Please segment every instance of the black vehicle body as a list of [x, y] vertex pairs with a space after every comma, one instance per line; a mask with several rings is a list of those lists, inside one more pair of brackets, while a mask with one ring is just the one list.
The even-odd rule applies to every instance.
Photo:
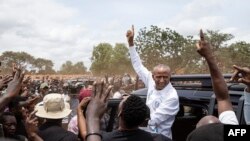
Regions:
[[[209, 74], [196, 74], [194, 75], [173, 75], [171, 78], [171, 83], [176, 89], [179, 96], [180, 105], [180, 109], [177, 115], [174, 123], [172, 127], [173, 137], [173, 141], [185, 141], [187, 136], [195, 127], [197, 122], [204, 116], [209, 115], [213, 115], [218, 116], [217, 109], [217, 105], [214, 93], [212, 87], [211, 78]], [[236, 114], [240, 124], [245, 124], [245, 122], [243, 114], [244, 96], [243, 97], [245, 85], [236, 83], [227, 83], [229, 91], [231, 101], [233, 105], [233, 108]], [[111, 108], [109, 124], [106, 130], [111, 131], [113, 130], [113, 126], [115, 119], [117, 110], [120, 100], [118, 99], [110, 99], [108, 106]], [[132, 94], [138, 95], [146, 101], [147, 88], [145, 88], [132, 92]], [[231, 74], [225, 74], [224, 77], [226, 81], [231, 78]]]

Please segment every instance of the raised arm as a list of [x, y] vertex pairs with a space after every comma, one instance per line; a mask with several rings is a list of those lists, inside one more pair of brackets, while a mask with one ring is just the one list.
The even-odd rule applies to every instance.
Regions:
[[7, 75], [3, 76], [3, 77], [4, 78], [0, 79], [0, 91], [5, 87], [9, 84], [8, 83], [12, 80], [12, 76]]
[[82, 100], [79, 104], [77, 108], [77, 117], [78, 125], [79, 133], [83, 140], [84, 139], [86, 138], [87, 131], [86, 124], [86, 120], [83, 113], [85, 112], [82, 110], [86, 109], [86, 107], [88, 103], [90, 100], [90, 99], [91, 98], [87, 97], [83, 99]]
[[147, 68], [144, 67], [139, 56], [139, 55], [136, 50], [134, 46], [134, 27], [133, 24], [131, 30], [128, 30], [126, 35], [129, 47], [129, 51], [131, 59], [131, 62], [133, 67], [136, 72], [140, 77], [146, 86], [147, 86], [148, 77], [151, 76], [150, 73]]
[[23, 74], [21, 69], [17, 69], [17, 70], [14, 76], [13, 80], [8, 83], [8, 88], [7, 86], [6, 94], [4, 96], [0, 97], [0, 110], [2, 110], [11, 100], [13, 98], [18, 95], [21, 88], [22, 82], [24, 75], [25, 74]]
[[86, 137], [86, 141], [100, 141], [102, 140], [102, 136], [100, 132], [100, 120], [106, 110], [108, 102], [108, 98], [110, 94], [112, 88], [110, 85], [105, 91], [104, 88], [104, 83], [102, 82], [100, 83], [96, 83], [94, 84], [94, 88], [91, 100], [87, 108], [86, 117], [87, 133]]
[[204, 39], [204, 35], [201, 29], [200, 32], [200, 40], [197, 44], [197, 51], [200, 55], [204, 57], [208, 65], [211, 76], [213, 88], [214, 93], [215, 93], [218, 105], [218, 114], [220, 115], [222, 112], [227, 111], [231, 111], [233, 110], [232, 106], [228, 92], [227, 86], [223, 76], [222, 75], [216, 63], [215, 57], [213, 56], [212, 51], [210, 47], [210, 44]]
[[43, 139], [37, 134], [38, 128], [37, 130], [38, 121], [37, 117], [34, 116], [36, 111], [33, 112], [26, 117], [25, 124], [25, 128], [28, 134], [28, 137], [30, 141], [43, 141]]

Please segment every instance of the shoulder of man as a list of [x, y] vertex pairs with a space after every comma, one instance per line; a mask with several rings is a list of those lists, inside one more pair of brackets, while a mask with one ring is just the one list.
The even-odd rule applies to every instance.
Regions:
[[152, 137], [153, 137], [154, 141], [173, 141], [171, 139], [161, 134], [155, 133], [151, 133]]

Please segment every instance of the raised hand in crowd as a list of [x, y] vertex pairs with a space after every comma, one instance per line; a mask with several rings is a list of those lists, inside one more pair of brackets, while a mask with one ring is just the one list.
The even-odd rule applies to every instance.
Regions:
[[23, 77], [24, 79], [24, 74], [21, 69], [17, 69], [15, 74], [13, 80], [11, 80], [8, 84], [6, 91], [6, 94], [2, 97], [0, 99], [0, 109], [4, 108], [10, 101], [13, 98], [19, 94], [21, 88]]
[[13, 77], [8, 75], [4, 75], [2, 79], [0, 79], [0, 90], [1, 90], [8, 85], [8, 84], [13, 78]]
[[26, 78], [25, 79], [23, 82], [23, 84], [28, 84], [31, 79], [31, 76], [29, 76]]
[[[235, 113], [233, 110], [229, 95], [227, 86], [223, 76], [218, 67], [216, 63], [215, 57], [213, 56], [212, 51], [210, 45], [205, 39], [202, 30], [200, 30], [200, 40], [197, 44], [197, 51], [200, 55], [204, 57], [208, 65], [211, 76], [214, 94], [216, 95], [216, 98], [218, 106], [218, 114], [219, 118], [215, 117], [211, 115], [203, 117], [196, 125], [196, 129], [189, 134], [187, 138], [187, 141], [203, 140], [212, 141], [216, 140], [220, 141], [224, 140], [223, 137], [223, 124], [230, 124], [237, 125], [238, 121]], [[210, 135], [213, 134], [213, 136]]]
[[84, 114], [88, 104], [90, 100], [90, 97], [85, 97], [79, 104], [77, 110], [77, 117], [78, 125], [79, 133], [83, 140], [84, 139], [86, 138], [87, 131], [86, 126], [86, 121], [85, 116]]
[[100, 120], [107, 108], [108, 97], [109, 97], [112, 86], [110, 86], [105, 90], [104, 86], [105, 86], [104, 82], [102, 81], [100, 82], [95, 82], [92, 96], [91, 100], [88, 105], [86, 113], [87, 132], [86, 139], [88, 141], [101, 141], [102, 137], [102, 136], [100, 133]]
[[36, 116], [35, 118], [35, 115], [36, 111], [34, 111], [31, 113], [26, 115], [25, 126], [27, 133], [28, 133], [28, 137], [30, 141], [43, 141], [43, 139], [42, 138], [38, 136], [37, 132], [38, 130], [37, 126], [38, 124], [38, 120]]
[[12, 63], [12, 76], [14, 77], [16, 72], [18, 68], [18, 67], [16, 63]]
[[244, 106], [244, 117], [247, 125], [250, 125], [250, 68], [248, 67], [241, 67], [234, 65], [233, 68], [235, 69], [235, 73], [234, 71], [233, 75], [230, 80], [234, 82], [243, 83], [247, 86], [246, 87], [244, 91], [244, 99], [245, 97]]
[[19, 102], [19, 105], [23, 107], [26, 107], [29, 112], [33, 111], [35, 106], [40, 100], [41, 96], [39, 95], [37, 95], [33, 97], [29, 97], [26, 101]]
[[233, 66], [234, 70], [235, 68], [235, 73], [234, 71], [233, 75], [230, 80], [234, 82], [243, 83], [247, 86], [246, 91], [249, 92], [250, 92], [250, 68], [246, 67], [240, 67], [236, 65]]
[[129, 46], [130, 47], [134, 46], [134, 27], [133, 24], [131, 30], [128, 30], [126, 35]]
[[7, 91], [6, 92], [8, 96], [13, 97], [18, 95], [22, 85], [23, 77], [24, 79], [24, 74], [21, 69], [17, 69], [15, 74], [13, 80], [8, 83]]
[[205, 39], [202, 30], [200, 30], [200, 40], [197, 44], [197, 52], [206, 59], [207, 63], [208, 64], [212, 80], [213, 88], [218, 104], [218, 113], [220, 114], [225, 111], [229, 110], [232, 111], [232, 106], [228, 92], [227, 86], [223, 76], [222, 75], [216, 63], [215, 57], [213, 55], [210, 45]]

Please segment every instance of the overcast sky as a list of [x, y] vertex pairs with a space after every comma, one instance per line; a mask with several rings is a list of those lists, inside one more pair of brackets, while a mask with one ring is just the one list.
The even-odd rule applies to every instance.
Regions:
[[170, 0], [0, 0], [0, 54], [5, 51], [24, 51], [32, 55], [37, 58], [40, 57], [52, 60], [57, 71], [66, 60], [71, 60], [74, 64], [78, 61], [83, 61], [86, 67], [90, 67], [91, 62], [90, 59], [93, 47], [102, 42], [110, 43], [113, 45], [116, 43], [126, 43], [125, 32], [130, 28], [133, 23], [136, 31], [143, 27], [150, 27], [150, 25], [156, 25], [163, 28], [168, 27], [175, 30], [179, 33], [186, 36], [189, 35], [197, 36], [198, 32], [200, 28], [206, 29], [219, 30], [225, 33], [230, 33], [235, 36], [234, 41], [244, 40], [250, 43], [250, 1], [246, 0]]

